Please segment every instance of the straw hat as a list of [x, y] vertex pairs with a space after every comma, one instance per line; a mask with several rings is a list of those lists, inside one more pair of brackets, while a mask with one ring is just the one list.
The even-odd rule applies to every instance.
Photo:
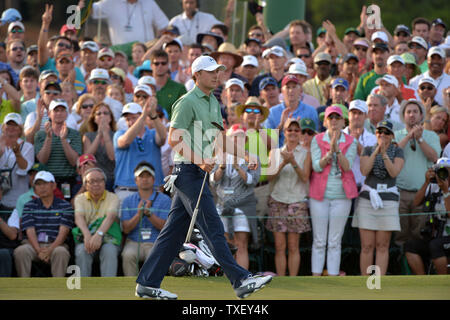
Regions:
[[261, 122], [266, 120], [269, 115], [269, 108], [266, 107], [262, 105], [258, 98], [254, 96], [250, 96], [245, 103], [240, 105], [236, 107], [236, 115], [238, 118], [243, 114], [244, 110], [247, 106], [255, 107], [259, 107], [261, 111], [263, 118]]
[[214, 58], [217, 61], [221, 54], [227, 54], [233, 56], [233, 57], [235, 61], [234, 68], [239, 67], [242, 63], [244, 58], [236, 53], [238, 52], [236, 48], [233, 44], [228, 42], [223, 42], [219, 47], [217, 51], [210, 54], [210, 56]]

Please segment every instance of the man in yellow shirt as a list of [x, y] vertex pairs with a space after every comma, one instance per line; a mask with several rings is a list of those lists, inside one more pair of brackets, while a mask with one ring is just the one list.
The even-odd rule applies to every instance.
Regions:
[[332, 79], [330, 75], [332, 62], [331, 57], [328, 53], [320, 52], [315, 56], [314, 61], [314, 67], [316, 71], [316, 76], [313, 78], [306, 81], [303, 85], [303, 91], [307, 94], [313, 96], [318, 99], [321, 105], [326, 105], [329, 93], [326, 93], [329, 89], [330, 84]]

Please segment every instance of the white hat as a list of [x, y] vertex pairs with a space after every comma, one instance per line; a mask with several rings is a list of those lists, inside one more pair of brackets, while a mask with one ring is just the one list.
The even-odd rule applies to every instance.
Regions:
[[432, 84], [436, 89], [437, 87], [436, 82], [433, 78], [424, 76], [424, 77], [421, 78], [418, 84], [419, 88], [421, 84], [426, 83]]
[[134, 89], [134, 94], [135, 94], [140, 91], [142, 91], [146, 93], [147, 95], [152, 96], [152, 92], [151, 88], [147, 85], [143, 84], [141, 85], [137, 85]]
[[236, 78], [232, 78], [228, 80], [227, 80], [225, 85], [225, 89], [227, 89], [234, 85], [235, 85], [239, 86], [243, 91], [244, 89], [244, 84], [242, 80]]
[[97, 52], [99, 51], [99, 47], [97, 43], [93, 41], [84, 41], [81, 47], [81, 50], [88, 49], [93, 52]]
[[386, 74], [382, 77], [377, 79], [375, 83], [379, 85], [381, 81], [385, 81], [393, 85], [397, 88], [399, 87], [399, 85], [398, 80], [394, 76], [387, 74]]
[[287, 63], [289, 65], [294, 63], [305, 64], [303, 60], [302, 59], [297, 57], [292, 57], [294, 58], [289, 59]]
[[226, 70], [226, 66], [219, 64], [217, 64], [216, 60], [210, 56], [204, 55], [202, 55], [194, 60], [191, 67], [192, 71], [192, 75], [195, 75], [193, 74], [202, 70], [211, 71], [213, 71], [219, 68], [223, 71]]
[[100, 58], [104, 56], [108, 56], [112, 58], [116, 57], [115, 56], [115, 53], [109, 48], [103, 48], [98, 52], [98, 56], [96, 57]]
[[145, 172], [145, 171], [150, 173], [154, 178], [155, 174], [154, 170], [153, 170], [148, 166], [144, 166], [146, 165], [142, 166], [134, 173], [134, 177], [136, 177], [140, 176], [141, 173]]
[[428, 50], [428, 45], [426, 41], [421, 37], [419, 36], [414, 36], [410, 42], [409, 41], [408, 45], [411, 43], [416, 43], [423, 47], [426, 50]]
[[22, 22], [18, 21], [17, 21], [10, 23], [8, 27], [8, 33], [10, 33], [14, 27], [19, 27], [23, 30], [25, 31], [25, 28]]
[[399, 62], [403, 64], [404, 66], [405, 64], [405, 62], [401, 56], [397, 55], [392, 55], [388, 58], [387, 63], [387, 65], [390, 65], [395, 62]]
[[127, 113], [134, 114], [142, 113], [143, 111], [142, 107], [138, 104], [133, 102], [131, 102], [127, 104], [123, 107], [122, 114], [122, 116]]
[[446, 54], [445, 50], [441, 47], [437, 46], [433, 46], [435, 47], [430, 48], [428, 52], [427, 56], [429, 59], [432, 55], [436, 54], [440, 56], [441, 58], [446, 59]]
[[242, 66], [244, 66], [251, 65], [255, 67], [259, 67], [259, 64], [257, 58], [252, 55], [247, 55], [243, 57], [243, 61], [241, 65]]
[[298, 74], [303, 75], [307, 77], [309, 76], [306, 65], [303, 63], [304, 64], [297, 63], [293, 63], [295, 64], [291, 64], [289, 68], [287, 73], [290, 74]]
[[69, 108], [67, 102], [63, 99], [56, 99], [52, 100], [49, 106], [49, 111], [51, 111], [55, 109], [56, 107], [61, 106], [65, 107], [66, 111], [69, 111]]
[[151, 76], [143, 76], [140, 78], [139, 79], [137, 84], [140, 85], [145, 85], [149, 86], [152, 85], [156, 87], [156, 80]]
[[361, 111], [362, 112], [366, 114], [368, 113], [368, 107], [365, 101], [363, 100], [358, 99], [351, 101], [349, 105], [349, 111], [353, 110], [351, 109], [356, 109]]
[[54, 178], [53, 174], [47, 171], [39, 171], [36, 175], [34, 179], [34, 183], [35, 182], [38, 180], [42, 180], [46, 182], [55, 182], [55, 178]]
[[12, 121], [16, 123], [18, 125], [23, 125], [23, 120], [20, 114], [13, 112], [8, 114], [7, 114], [4, 119], [3, 124], [5, 124], [10, 121]]
[[96, 68], [92, 70], [90, 74], [89, 81], [91, 81], [95, 79], [99, 79], [110, 80], [109, 74], [107, 70], [100, 68]]
[[176, 42], [182, 51], [183, 49], [183, 45], [180, 39], [176, 38], [175, 38], [171, 41], [163, 44], [162, 48], [164, 51], [167, 46], [168, 45], [174, 43], [172, 42]]
[[382, 31], [376, 31], [378, 32], [374, 32], [371, 37], [371, 41], [374, 42], [374, 40], [379, 39], [386, 43], [389, 42], [388, 37], [386, 33]]
[[274, 46], [268, 49], [264, 50], [262, 57], [265, 58], [271, 55], [272, 54], [277, 55], [275, 56], [281, 57], [286, 56], [286, 53], [284, 49], [277, 45], [274, 45]]

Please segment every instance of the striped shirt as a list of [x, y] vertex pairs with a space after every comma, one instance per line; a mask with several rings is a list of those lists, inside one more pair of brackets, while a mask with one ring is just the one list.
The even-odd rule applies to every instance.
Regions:
[[[47, 163], [46, 164], [48, 171], [54, 175], [55, 179], [62, 178], [68, 178], [76, 176], [76, 168], [69, 163], [65, 154], [60, 138], [53, 133], [52, 134], [51, 153]], [[68, 128], [67, 140], [74, 151], [81, 155], [82, 151], [82, 142], [81, 137], [78, 131]], [[37, 155], [43, 147], [46, 137], [46, 132], [41, 130], [36, 134], [34, 143], [35, 147], [35, 154]]]
[[65, 226], [70, 229], [74, 226], [74, 217], [73, 210], [69, 202], [62, 200], [58, 198], [54, 198], [52, 205], [48, 208], [45, 208], [40, 198], [36, 198], [25, 204], [22, 217], [21, 225], [21, 229], [25, 234], [26, 238], [26, 230], [30, 228], [34, 227], [39, 242], [53, 242], [58, 235], [60, 226]]

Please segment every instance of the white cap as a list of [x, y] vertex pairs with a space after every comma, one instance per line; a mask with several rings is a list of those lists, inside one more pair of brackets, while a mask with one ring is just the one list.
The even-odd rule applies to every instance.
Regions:
[[55, 182], [55, 178], [54, 178], [53, 174], [47, 171], [39, 171], [36, 175], [34, 179], [34, 183], [35, 182], [38, 180], [42, 180], [46, 182]]
[[56, 107], [61, 106], [65, 107], [66, 111], [69, 111], [69, 108], [67, 102], [63, 99], [56, 99], [52, 100], [49, 106], [49, 111], [51, 111], [55, 109]]
[[227, 80], [225, 85], [225, 89], [227, 89], [234, 85], [235, 85], [239, 86], [243, 91], [244, 89], [244, 84], [242, 80], [236, 78], [232, 78], [228, 80]]
[[110, 79], [108, 71], [105, 69], [100, 68], [96, 68], [92, 70], [90, 74], [89, 81], [91, 81], [95, 79], [100, 79], [107, 80], [109, 81]]
[[25, 31], [25, 28], [22, 22], [18, 21], [17, 21], [10, 23], [8, 27], [8, 33], [10, 33], [14, 27], [19, 27], [23, 30]]
[[289, 59], [287, 63], [289, 65], [294, 63], [305, 64], [303, 60], [302, 59], [297, 57], [292, 57], [294, 58]]
[[382, 77], [377, 79], [375, 83], [379, 85], [381, 81], [385, 81], [393, 85], [397, 88], [399, 87], [399, 85], [398, 80], [394, 76], [387, 74], [386, 74]]
[[265, 58], [273, 54], [279, 57], [286, 56], [286, 53], [284, 49], [277, 45], [274, 46], [265, 50], [264, 51], [262, 55], [263, 58]]
[[430, 48], [428, 52], [427, 56], [429, 59], [432, 55], [436, 54], [440, 56], [441, 58], [446, 59], [446, 54], [445, 50], [441, 47], [437, 46], [433, 46], [435, 47]]
[[388, 37], [386, 33], [382, 31], [376, 31], [378, 32], [374, 32], [371, 37], [371, 41], [374, 42], [374, 40], [379, 39], [386, 43], [389, 42]]
[[154, 170], [153, 170], [148, 166], [142, 166], [134, 173], [134, 177], [136, 177], [140, 176], [141, 173], [145, 172], [145, 171], [150, 173], [154, 178], [155, 174]]
[[428, 50], [428, 46], [427, 42], [421, 37], [419, 36], [414, 36], [410, 42], [411, 43], [416, 43], [422, 46], [424, 49]]
[[226, 66], [219, 64], [217, 64], [216, 60], [210, 56], [206, 55], [202, 55], [194, 60], [191, 67], [192, 72], [192, 76], [196, 72], [203, 70], [209, 71], [213, 71], [219, 68], [223, 71], [226, 70]]
[[368, 113], [368, 107], [365, 101], [358, 99], [351, 101], [349, 105], [349, 111], [353, 110], [351, 109], [356, 109], [361, 111], [362, 112], [366, 114]]
[[84, 41], [81, 47], [81, 50], [88, 49], [94, 52], [98, 52], [99, 51], [99, 47], [97, 43], [93, 41]]
[[259, 64], [257, 58], [252, 55], [247, 55], [243, 57], [243, 61], [241, 65], [242, 66], [244, 66], [251, 65], [255, 67], [259, 67]]
[[432, 84], [435, 88], [437, 87], [436, 82], [433, 78], [429, 77], [428, 77], [424, 76], [426, 77], [421, 78], [418, 84], [419, 88], [421, 84], [426, 83]]
[[114, 52], [109, 48], [102, 48], [98, 53], [98, 58], [105, 56], [110, 56], [108, 57], [114, 58], [115, 56]]
[[23, 120], [20, 114], [16, 113], [13, 112], [6, 115], [4, 119], [3, 124], [5, 124], [10, 121], [12, 121], [16, 123], [18, 125], [23, 125]]
[[181, 50], [183, 50], [183, 46], [181, 41], [179, 40], [181, 39], [175, 38], [171, 41], [163, 44], [162, 48], [164, 51], [166, 47], [173, 42], [176, 42], [179, 46]]
[[134, 89], [134, 94], [135, 94], [140, 91], [142, 91], [146, 93], [147, 95], [152, 96], [152, 92], [151, 88], [147, 85], [144, 84], [140, 85], [138, 84]]
[[395, 62], [399, 62], [403, 64], [404, 66], [405, 62], [401, 56], [397, 55], [392, 55], [388, 58], [387, 63], [387, 65], [390, 65]]
[[137, 84], [140, 85], [145, 85], [149, 86], [152, 85], [156, 87], [156, 80], [151, 76], [143, 76], [140, 78], [139, 79]]
[[290, 74], [298, 74], [303, 75], [307, 77], [309, 76], [306, 65], [303, 63], [304, 64], [297, 63], [293, 63], [295, 64], [291, 64], [289, 68], [287, 73]]
[[142, 107], [138, 104], [133, 102], [130, 102], [124, 106], [122, 111], [122, 115], [129, 113], [131, 114], [135, 114], [142, 113], [143, 111]]

